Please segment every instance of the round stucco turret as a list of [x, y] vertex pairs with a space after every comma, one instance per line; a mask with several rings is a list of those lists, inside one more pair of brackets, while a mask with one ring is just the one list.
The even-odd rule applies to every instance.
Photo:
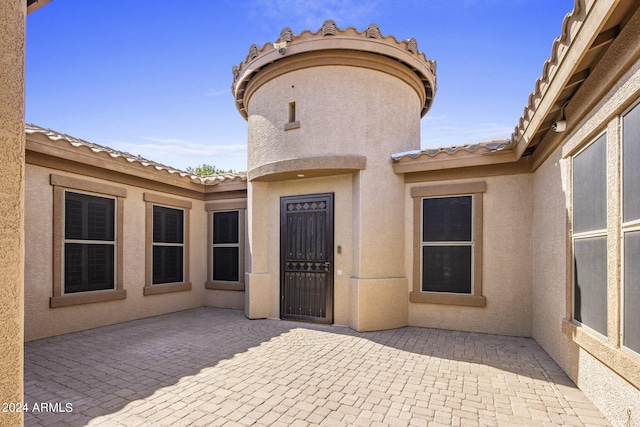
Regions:
[[377, 163], [388, 163], [390, 153], [420, 148], [420, 120], [431, 107], [436, 88], [435, 63], [418, 50], [415, 38], [400, 42], [394, 36], [383, 36], [375, 23], [360, 33], [354, 28], [338, 29], [333, 21], [326, 21], [317, 32], [304, 31], [297, 36], [286, 27], [275, 42], [259, 47], [252, 45], [245, 60], [233, 68], [234, 79], [232, 89], [240, 114], [248, 120], [248, 180], [281, 180], [303, 175], [307, 177], [345, 173], [368, 168]]

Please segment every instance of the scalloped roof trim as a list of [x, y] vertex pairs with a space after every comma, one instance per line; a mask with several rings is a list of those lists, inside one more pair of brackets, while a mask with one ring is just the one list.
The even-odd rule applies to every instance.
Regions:
[[[353, 35], [363, 36], [368, 39], [377, 40], [391, 41], [398, 45], [404, 46], [405, 50], [411, 39], [416, 40], [412, 38], [402, 40], [398, 40], [394, 34], [383, 35], [381, 31], [378, 37], [367, 37], [367, 31], [371, 25], [375, 25], [379, 28], [376, 23], [371, 23], [368, 27], [359, 32], [355, 26], [349, 26], [343, 29], [336, 27], [338, 32], [333, 36], [340, 35], [347, 35], [350, 33], [356, 33]], [[296, 37], [301, 37], [306, 34], [310, 34], [312, 36], [326, 37], [321, 34], [322, 30], [322, 26], [315, 33], [310, 30], [304, 30], [297, 36], [294, 33], [294, 42]], [[424, 52], [417, 50], [416, 55], [421, 56], [425, 62], [435, 62], [435, 60], [431, 60], [427, 58]]]
[[[543, 65], [542, 74], [536, 81], [534, 91], [530, 93], [527, 104], [522, 115], [511, 136], [512, 141], [518, 141], [525, 131], [539, 103], [546, 92], [552, 79], [555, 74], [557, 69], [573, 40], [571, 36], [573, 25], [579, 25], [585, 19], [587, 12], [586, 0], [574, 0], [574, 9], [565, 16], [562, 26], [561, 35], [554, 40], [551, 51], [551, 57], [545, 61]], [[572, 34], [578, 34], [574, 30]]]
[[216, 185], [222, 182], [234, 181], [241, 182], [247, 182], [247, 172], [235, 172], [233, 173], [226, 173], [211, 175], [212, 176], [201, 177], [204, 185]]
[[462, 151], [473, 153], [480, 150], [485, 153], [493, 153], [505, 150], [513, 143], [510, 139], [506, 139], [502, 140], [497, 140], [446, 147], [430, 148], [400, 152], [391, 154], [391, 158], [395, 161], [399, 161], [405, 158], [416, 159], [424, 155], [431, 157], [434, 157], [440, 154], [452, 155]]
[[[404, 40], [398, 40], [394, 34], [384, 35], [381, 32], [379, 37], [373, 38], [366, 35], [368, 27], [359, 32], [355, 26], [349, 26], [343, 29], [336, 27], [337, 33], [328, 37], [332, 37], [343, 35], [356, 35], [375, 40], [391, 41], [398, 45], [406, 47], [412, 38]], [[265, 42], [261, 48], [254, 44], [250, 46], [249, 52], [244, 59], [239, 65], [246, 64], [252, 61], [255, 57], [251, 58], [253, 46], [257, 49], [258, 56], [265, 52], [265, 50], [269, 48], [274, 49], [273, 45], [278, 42], [279, 37], [275, 42]], [[292, 38], [291, 43], [307, 34], [311, 36], [317, 36], [320, 38], [327, 37], [321, 34], [322, 30], [321, 26], [316, 32], [306, 29], [298, 34], [292, 33]], [[424, 52], [418, 50], [416, 54], [423, 57], [426, 63], [434, 61], [427, 58]], [[378, 25], [373, 23], [369, 25]]]
[[[281, 32], [280, 36], [273, 42], [267, 42], [261, 47], [255, 44], [250, 45], [249, 51], [244, 60], [237, 65], [233, 67], [234, 73], [237, 71], [237, 75], [234, 75], [234, 80], [232, 86], [232, 91], [234, 90], [236, 79], [245, 72], [245, 67], [259, 56], [275, 49], [274, 44], [278, 43], [284, 31], [289, 29], [291, 40], [286, 43], [295, 43], [296, 39], [304, 38], [304, 36], [321, 38], [328, 37], [335, 37], [351, 35], [361, 36], [368, 40], [377, 40], [401, 46], [410, 53], [420, 57], [425, 62], [429, 64], [431, 69], [435, 74], [436, 60], [428, 59], [424, 53], [417, 49], [417, 42], [413, 37], [405, 40], [399, 40], [393, 35], [383, 35], [379, 30], [379, 26], [372, 22], [368, 27], [359, 32], [355, 26], [349, 26], [343, 29], [335, 26], [336, 34], [326, 35], [322, 34], [323, 28], [327, 22], [331, 22], [336, 23], [331, 20], [326, 20], [323, 24], [315, 33], [310, 30], [304, 30], [298, 34], [293, 33], [290, 29], [284, 28]], [[367, 30], [373, 26], [377, 27], [378, 33], [378, 37], [367, 37]], [[416, 52], [412, 52], [407, 48], [412, 41], [415, 44]]]
[[136, 163], [145, 168], [151, 168], [157, 171], [171, 174], [175, 174], [182, 178], [205, 185], [216, 185], [223, 182], [230, 181], [247, 181], [247, 172], [229, 173], [220, 174], [204, 177], [200, 177], [173, 167], [169, 166], [123, 151], [116, 150], [109, 147], [87, 141], [59, 132], [32, 124], [25, 124], [25, 134], [39, 134], [43, 135], [53, 142], [66, 142], [75, 149], [87, 149], [96, 154], [104, 154], [115, 159], [121, 159], [129, 163]]

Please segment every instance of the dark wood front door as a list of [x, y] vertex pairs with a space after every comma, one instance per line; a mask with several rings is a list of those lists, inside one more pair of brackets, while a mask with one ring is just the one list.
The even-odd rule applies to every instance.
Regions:
[[281, 302], [280, 308], [281, 318], [322, 323], [332, 323], [333, 303], [333, 193], [285, 197], [281, 198]]

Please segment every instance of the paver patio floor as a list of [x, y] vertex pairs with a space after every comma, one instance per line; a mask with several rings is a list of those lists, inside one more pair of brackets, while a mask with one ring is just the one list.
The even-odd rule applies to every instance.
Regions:
[[25, 402], [30, 406], [25, 418], [25, 426], [72, 426], [89, 425], [123, 426], [167, 425], [224, 426], [243, 425], [298, 426], [387, 425], [469, 425], [608, 425], [607, 421], [533, 339], [408, 327], [387, 331], [359, 333], [348, 328], [271, 320], [247, 320], [241, 311], [201, 308], [25, 343]]

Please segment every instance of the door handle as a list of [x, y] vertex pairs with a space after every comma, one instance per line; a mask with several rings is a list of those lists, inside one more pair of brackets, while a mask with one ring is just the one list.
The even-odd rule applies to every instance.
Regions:
[[324, 263], [324, 270], [325, 272], [329, 272], [330, 266], [330, 262], [328, 261]]

